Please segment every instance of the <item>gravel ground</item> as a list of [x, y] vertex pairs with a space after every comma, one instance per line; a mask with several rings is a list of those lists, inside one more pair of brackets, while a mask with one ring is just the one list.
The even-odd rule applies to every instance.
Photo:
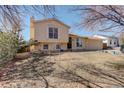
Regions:
[[124, 87], [124, 55], [113, 55], [109, 53], [104, 53], [100, 51], [96, 51], [92, 52], [65, 52], [59, 53], [55, 55], [42, 57], [39, 54], [39, 57], [34, 60], [32, 57], [24, 60], [20, 60], [13, 63], [13, 65], [9, 65], [4, 67], [5, 68], [0, 68], [0, 76], [1, 74], [0, 81], [0, 87], [9, 87], [28, 88], [33, 88], [37, 87], [38, 88], [42, 87], [42, 88], [46, 87], [59, 88], [65, 88], [69, 87], [70, 88], [95, 87]]

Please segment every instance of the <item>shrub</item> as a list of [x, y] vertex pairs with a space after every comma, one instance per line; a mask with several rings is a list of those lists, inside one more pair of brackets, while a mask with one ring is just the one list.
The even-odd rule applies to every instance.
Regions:
[[26, 49], [27, 47], [28, 49], [28, 43], [27, 42], [23, 40], [24, 41], [19, 42], [19, 44], [18, 51], [16, 52], [20, 53], [27, 52]]
[[11, 32], [0, 32], [0, 64], [4, 62], [6, 62], [12, 59], [14, 59], [12, 58], [16, 55], [18, 44], [18, 42], [17, 35], [16, 35]]
[[28, 41], [23, 40], [19, 43], [18, 52], [18, 53], [29, 52], [30, 50], [30, 46], [39, 44], [37, 40], [33, 40], [31, 39]]
[[30, 46], [26, 45], [24, 46], [19, 46], [17, 53], [18, 52], [19, 53], [30, 52]]

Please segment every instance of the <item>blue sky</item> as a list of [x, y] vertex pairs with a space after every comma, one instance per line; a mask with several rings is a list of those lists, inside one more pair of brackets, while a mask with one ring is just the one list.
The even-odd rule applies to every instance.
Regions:
[[[81, 20], [82, 20], [80, 16], [78, 15], [79, 14], [69, 10], [72, 9], [73, 6], [56, 6], [56, 14], [58, 19], [68, 25], [71, 26], [70, 33], [76, 34], [82, 36], [91, 36], [95, 34], [106, 34], [106, 33], [102, 33], [97, 31], [88, 31], [82, 27], [83, 28], [79, 28], [77, 25], [80, 21]], [[30, 16], [26, 16], [25, 18], [25, 22], [26, 24], [25, 28], [23, 32], [23, 36], [25, 40], [29, 40], [30, 38]], [[45, 18], [39, 15], [35, 15], [36, 16], [33, 15], [31, 16], [33, 16], [36, 18], [34, 19], [40, 20]], [[109, 36], [110, 34], [111, 33], [107, 33]]]

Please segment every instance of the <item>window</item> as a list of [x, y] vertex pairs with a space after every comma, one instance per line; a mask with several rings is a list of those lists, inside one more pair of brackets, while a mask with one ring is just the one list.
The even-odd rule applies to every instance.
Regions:
[[81, 39], [77, 38], [76, 43], [77, 47], [82, 47], [82, 43]]
[[49, 30], [49, 38], [54, 39], [58, 39], [58, 28], [56, 28], [50, 27]]
[[114, 45], [116, 45], [116, 42], [114, 42]]
[[53, 38], [53, 28], [49, 28], [49, 38]]
[[56, 49], [60, 49], [61, 48], [60, 45], [56, 45]]
[[43, 46], [43, 49], [48, 49], [48, 45], [47, 44]]
[[77, 37], [76, 45], [77, 43], [77, 47], [79, 47], [79, 39]]
[[57, 40], [58, 36], [58, 29], [56, 28], [54, 28], [54, 38], [56, 38]]
[[111, 46], [112, 42], [110, 39], [110, 44]]

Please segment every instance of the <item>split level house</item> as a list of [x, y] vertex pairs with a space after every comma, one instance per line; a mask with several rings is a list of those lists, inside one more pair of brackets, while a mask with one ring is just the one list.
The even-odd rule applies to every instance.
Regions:
[[101, 39], [94, 37], [82, 37], [77, 35], [71, 34], [69, 32], [70, 26], [69, 26], [62, 22], [57, 19], [52, 18], [41, 20], [36, 20], [32, 17], [31, 16], [30, 23], [30, 39], [37, 40], [39, 43], [36, 45], [32, 45], [30, 48], [31, 51], [39, 50], [43, 50], [45, 51], [49, 50], [53, 51], [60, 50], [70, 50], [68, 49], [73, 50], [101, 50], [102, 48], [102, 39]]

